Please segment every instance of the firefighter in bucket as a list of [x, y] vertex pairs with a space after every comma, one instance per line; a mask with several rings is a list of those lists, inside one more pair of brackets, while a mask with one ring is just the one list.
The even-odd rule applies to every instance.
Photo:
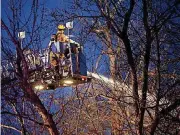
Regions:
[[[64, 34], [65, 28], [65, 26], [64, 25], [60, 25], [59, 24], [57, 33], [52, 35], [51, 37], [51, 41], [50, 42], [49, 47], [51, 51], [50, 52], [50, 64], [52, 68], [56, 68], [54, 69], [63, 76], [67, 76], [71, 72], [70, 67], [72, 63], [71, 60], [70, 56], [72, 51], [70, 49], [76, 50], [75, 49], [73, 49], [77, 47], [72, 47], [74, 46], [73, 43], [78, 44], [80, 46], [78, 43], [70, 39], [69, 38], [69, 37]], [[54, 49], [52, 45], [53, 44], [55, 45]], [[68, 45], [72, 44], [71, 45], [71, 46]]]
[[[83, 53], [83, 47], [78, 43], [71, 39], [70, 38], [69, 34], [69, 30], [73, 28], [73, 26], [69, 27], [66, 22], [66, 27], [63, 25], [59, 25], [56, 34], [52, 35], [47, 48], [42, 53], [42, 63], [43, 65], [42, 76], [39, 81], [43, 84], [45, 89], [54, 89], [58, 87], [65, 86], [71, 86], [85, 83], [90, 81], [92, 79], [87, 76], [86, 56]], [[65, 35], [65, 29], [67, 28], [68, 35]], [[36, 82], [33, 84], [36, 85]]]

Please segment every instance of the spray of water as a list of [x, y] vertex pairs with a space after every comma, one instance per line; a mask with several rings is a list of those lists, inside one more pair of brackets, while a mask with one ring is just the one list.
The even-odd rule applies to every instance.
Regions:
[[[127, 85], [111, 78], [109, 78], [99, 74], [90, 72], [88, 70], [88, 76], [90, 76], [94, 79], [99, 81], [98, 83], [100, 82], [102, 84], [109, 87], [109, 88], [114, 89], [121, 91], [125, 91], [124, 92], [125, 95], [124, 96], [128, 97], [132, 97], [132, 87], [131, 85]], [[156, 97], [155, 94], [151, 93], [147, 93], [147, 103], [152, 105], [155, 104]], [[141, 99], [142, 92], [141, 94], [141, 90], [139, 90], [139, 95]], [[161, 100], [160, 103], [162, 102]]]
[[105, 85], [110, 87], [111, 88], [121, 88], [128, 89], [132, 89], [131, 86], [129, 86], [124, 83], [120, 83], [120, 82], [114, 79], [106, 77], [102, 75], [96, 73], [88, 72], [90, 71], [87, 72], [88, 76], [90, 76], [95, 79], [101, 82], [102, 83], [106, 84]]

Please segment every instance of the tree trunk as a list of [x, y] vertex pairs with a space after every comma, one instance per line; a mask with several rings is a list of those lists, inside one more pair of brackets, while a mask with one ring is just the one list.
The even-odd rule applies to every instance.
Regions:
[[145, 110], [146, 106], [146, 102], [148, 86], [148, 70], [150, 58], [151, 46], [152, 41], [151, 32], [148, 22], [148, 12], [146, 0], [143, 0], [143, 20], [144, 26], [146, 33], [146, 47], [144, 58], [143, 75], [143, 83], [142, 92], [141, 105], [140, 109], [139, 126], [139, 134], [142, 135], [143, 135], [143, 126]]
[[133, 93], [134, 103], [136, 115], [137, 117], [139, 114], [139, 100], [138, 87], [138, 83], [137, 79], [136, 68], [134, 60], [132, 54], [131, 45], [130, 47], [130, 42], [127, 35], [124, 34], [122, 38], [123, 41], [125, 45], [126, 52], [128, 59], [128, 64], [130, 65], [132, 74], [132, 79]]
[[28, 94], [28, 98], [34, 105], [37, 109], [38, 112], [41, 116], [43, 120], [44, 124], [47, 128], [50, 134], [51, 135], [59, 135], [58, 130], [55, 123], [53, 119], [53, 116], [50, 114], [48, 112], [37, 95], [34, 92], [29, 84], [25, 82], [24, 85], [24, 86], [28, 86], [24, 88], [26, 89], [24, 90], [26, 90]]

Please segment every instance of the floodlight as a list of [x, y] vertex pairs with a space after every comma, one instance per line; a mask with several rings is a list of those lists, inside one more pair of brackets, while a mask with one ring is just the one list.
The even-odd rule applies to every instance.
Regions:
[[66, 26], [68, 29], [72, 29], [73, 27], [73, 20], [72, 22], [68, 22], [67, 21]]
[[38, 84], [33, 87], [37, 90], [43, 90], [44, 89], [44, 85], [42, 84]]
[[20, 39], [24, 39], [25, 37], [25, 31], [21, 32], [20, 33], [19, 31], [18, 36]]
[[67, 79], [63, 81], [65, 83], [63, 84], [67, 84], [70, 85], [74, 83], [75, 82], [71, 79]]

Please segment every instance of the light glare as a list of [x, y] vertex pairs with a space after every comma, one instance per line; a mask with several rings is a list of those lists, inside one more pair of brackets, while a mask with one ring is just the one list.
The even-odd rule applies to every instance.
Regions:
[[64, 83], [67, 84], [73, 84], [73, 80], [64, 80]]
[[35, 89], [37, 90], [41, 90], [45, 87], [41, 84], [39, 84], [35, 86]]

